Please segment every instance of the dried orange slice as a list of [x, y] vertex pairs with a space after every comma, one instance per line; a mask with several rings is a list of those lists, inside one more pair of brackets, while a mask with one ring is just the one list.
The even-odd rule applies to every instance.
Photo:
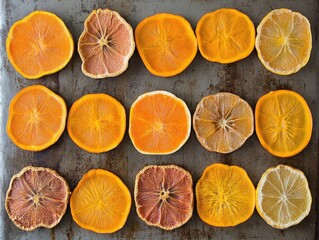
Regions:
[[256, 43], [255, 43], [258, 56], [263, 65], [271, 72], [281, 75], [287, 75], [292, 74], [298, 71], [307, 64], [308, 60], [309, 60], [312, 47], [312, 40], [310, 24], [307, 18], [298, 12], [294, 12], [288, 9], [275, 9], [265, 16], [257, 28], [257, 32]]
[[71, 34], [64, 23], [59, 17], [52, 13], [44, 11], [34, 11], [23, 19], [15, 22], [11, 28], [10, 28], [6, 42], [6, 49], [8, 57], [15, 70], [26, 78], [33, 79], [39, 78], [43, 76], [57, 72], [67, 65], [73, 55], [74, 49], [74, 42]]
[[299, 223], [310, 213], [312, 198], [307, 179], [302, 171], [299, 170], [286, 165], [278, 165], [277, 167], [269, 168], [262, 176], [258, 184], [256, 192], [256, 208], [261, 217], [270, 225], [275, 228], [284, 229]]
[[63, 99], [49, 89], [41, 85], [34, 85], [23, 89], [14, 96], [10, 103], [7, 123], [6, 130], [9, 137], [14, 143], [14, 144], [23, 149], [33, 151], [40, 151], [45, 149], [54, 144], [61, 136], [65, 128], [67, 113], [66, 105]]
[[226, 63], [230, 63], [238, 61], [250, 55], [254, 48], [255, 40], [255, 28], [253, 23], [247, 15], [235, 9], [223, 8], [206, 14], [198, 21], [196, 29], [196, 34], [200, 52], [205, 59], [213, 62]]
[[118, 146], [123, 139], [126, 127], [126, 116], [124, 107], [118, 100], [106, 94], [89, 94], [82, 97], [73, 103], [69, 112], [67, 124], [67, 130], [72, 140], [81, 148], [89, 152], [97, 153], [106, 152], [111, 150]]
[[186, 69], [196, 56], [197, 50], [197, 41], [193, 30], [189, 22], [184, 18], [177, 15], [165, 13], [160, 13], [146, 18], [138, 24], [135, 30], [135, 37], [137, 49], [142, 60], [148, 71], [157, 76], [168, 77], [176, 75], [180, 73]]
[[78, 47], [78, 51], [82, 61], [82, 70], [85, 75], [92, 78], [101, 78], [118, 76], [127, 69], [129, 60], [133, 54], [135, 49], [135, 45], [132, 26], [123, 19], [118, 12], [107, 9], [100, 9], [96, 10], [93, 10], [84, 23], [84, 30], [79, 38]]
[[202, 99], [197, 106], [196, 110], [193, 117], [193, 127], [197, 137], [202, 146], [208, 150], [221, 153], [229, 153], [234, 151], [243, 145], [246, 140], [251, 136], [254, 130], [254, 119], [252, 110], [248, 103], [235, 94], [223, 92], [207, 96]]
[[10, 218], [16, 226], [23, 230], [30, 231], [39, 227], [52, 228], [58, 224], [65, 213], [67, 208], [70, 192], [69, 187], [64, 178], [59, 175], [56, 171], [48, 168], [36, 167], [29, 166], [24, 168], [17, 174], [12, 177], [6, 196], [5, 208]]
[[158, 227], [167, 230], [171, 230], [179, 227], [186, 223], [191, 218], [193, 211], [193, 205], [194, 199], [193, 195], [192, 180], [190, 173], [183, 169], [174, 165], [160, 166], [152, 165], [144, 168], [137, 174], [135, 182], [135, 191], [134, 189], [136, 210], [140, 218], [149, 225]]
[[121, 180], [117, 176], [110, 172], [102, 169], [93, 169], [84, 175], [71, 195], [70, 203], [71, 213], [74, 221], [82, 228], [99, 233], [112, 233], [118, 231], [124, 226], [131, 208], [131, 196], [129, 190]]
[[304, 98], [296, 92], [288, 90], [276, 90], [278, 91], [273, 91], [261, 97], [256, 104], [255, 113], [256, 132], [259, 140], [263, 147], [272, 154], [279, 157], [290, 157], [295, 155], [302, 151], [308, 144], [311, 138], [313, 122], [312, 121], [312, 114]]
[[255, 206], [255, 189], [253, 184], [245, 170], [237, 166], [230, 166], [218, 163], [209, 166], [204, 170], [203, 174], [197, 183], [196, 188], [197, 211], [201, 219], [208, 224], [217, 227], [226, 227], [235, 226], [248, 220], [254, 212]]
[[189, 110], [185, 102], [169, 92], [163, 91], [154, 91], [140, 95], [132, 105], [130, 111], [130, 117], [129, 134], [134, 146], [140, 153], [147, 154], [169, 154], [177, 151], [182, 147], [189, 137], [191, 128], [191, 118]]

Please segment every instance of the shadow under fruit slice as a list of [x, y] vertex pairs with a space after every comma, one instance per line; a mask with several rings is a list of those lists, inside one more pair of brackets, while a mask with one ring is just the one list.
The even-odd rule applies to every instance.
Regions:
[[17, 71], [23, 76], [30, 79], [34, 79], [42, 77], [42, 76], [54, 73], [62, 69], [70, 60], [74, 51], [74, 42], [71, 34], [64, 23], [59, 17], [52, 13], [44, 11], [34, 11], [23, 19], [18, 21], [10, 28], [6, 42], [6, 49], [8, 57], [15, 70]]
[[171, 230], [179, 227], [186, 223], [191, 218], [193, 211], [193, 205], [194, 199], [193, 195], [192, 178], [189, 172], [180, 167], [173, 165], [161, 166], [151, 165], [142, 169], [136, 176], [134, 193], [137, 215], [145, 222], [149, 225], [158, 227], [167, 230]]
[[254, 119], [252, 110], [248, 103], [237, 95], [225, 92], [224, 92], [204, 97], [197, 106], [193, 118], [193, 127], [196, 134], [197, 138], [203, 147], [210, 151], [222, 153], [229, 153], [234, 151], [241, 147], [249, 137], [253, 134], [254, 128]]
[[100, 9], [92, 11], [92, 12], [85, 21], [84, 26], [84, 30], [79, 38], [78, 47], [78, 51], [82, 61], [82, 70], [85, 75], [92, 78], [101, 78], [118, 76], [127, 69], [129, 60], [133, 54], [135, 49], [135, 45], [132, 27], [116, 11], [112, 11], [108, 9]]
[[313, 123], [312, 122], [312, 115], [307, 103], [303, 97], [294, 91], [286, 90], [277, 90], [264, 95], [257, 102], [255, 110], [255, 120], [257, 136], [262, 146], [272, 154], [279, 157], [290, 157], [295, 155], [302, 151], [307, 145], [311, 139]]
[[27, 87], [18, 92], [13, 98], [10, 103], [6, 130], [9, 137], [14, 143], [14, 144], [23, 149], [33, 151], [40, 151], [45, 149], [54, 144], [61, 136], [65, 128], [67, 113], [66, 105], [63, 99], [49, 89], [41, 85], [32, 85], [34, 86]]
[[165, 13], [160, 13], [146, 18], [138, 24], [135, 30], [135, 37], [137, 49], [142, 60], [147, 69], [153, 74], [158, 76], [167, 77], [173, 76], [178, 74], [185, 70], [193, 60], [195, 58], [197, 51], [197, 41], [193, 30], [189, 22], [184, 18], [177, 15]]
[[82, 228], [99, 233], [112, 233], [118, 231], [124, 226], [131, 208], [131, 196], [129, 190], [121, 180], [121, 179], [109, 171], [101, 169], [92, 169], [84, 175], [71, 195], [70, 203], [71, 213], [74, 221]]
[[70, 192], [69, 187], [64, 178], [59, 175], [56, 171], [48, 168], [36, 167], [29, 166], [24, 168], [16, 175], [12, 177], [6, 196], [5, 208], [10, 218], [16, 226], [23, 230], [30, 231], [39, 227], [52, 228], [58, 224], [65, 213], [68, 203]]
[[226, 227], [235, 226], [248, 220], [254, 212], [255, 206], [255, 189], [253, 184], [245, 170], [237, 166], [230, 166], [223, 164], [217, 163], [209, 166], [204, 170], [203, 174], [197, 183], [196, 188], [197, 211], [201, 219], [208, 224], [217, 227]]
[[164, 91], [153, 91], [140, 95], [132, 105], [130, 111], [130, 117], [129, 134], [134, 146], [140, 153], [147, 154], [152, 154], [163, 155], [175, 152], [183, 146], [189, 137], [191, 128], [191, 118], [189, 110], [187, 106], [183, 100], [168, 92]]
[[72, 140], [81, 148], [89, 152], [97, 153], [106, 152], [111, 150], [118, 146], [123, 139], [126, 127], [126, 117], [125, 110], [121, 103], [114, 98], [106, 94], [89, 94], [82, 97], [73, 103], [69, 112], [67, 123], [67, 130]]

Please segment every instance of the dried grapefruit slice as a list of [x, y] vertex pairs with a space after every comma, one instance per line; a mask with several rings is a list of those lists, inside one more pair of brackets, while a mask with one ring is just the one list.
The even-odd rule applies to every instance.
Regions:
[[10, 218], [16, 226], [24, 230], [29, 231], [33, 230], [39, 227], [52, 228], [58, 224], [65, 213], [68, 203], [70, 192], [69, 187], [64, 178], [59, 175], [56, 171], [48, 168], [36, 167], [29, 166], [24, 168], [17, 174], [12, 177], [6, 196], [5, 208]]
[[129, 190], [121, 180], [121, 179], [114, 174], [106, 170], [100, 169], [92, 169], [84, 175], [71, 195], [70, 203], [71, 213], [74, 220], [80, 227], [99, 233], [112, 233], [117, 231], [123, 227], [127, 219], [131, 206], [131, 196]]
[[84, 26], [84, 30], [79, 38], [78, 47], [78, 51], [82, 61], [82, 70], [85, 75], [92, 78], [101, 78], [118, 76], [127, 69], [129, 60], [133, 54], [135, 49], [135, 45], [132, 27], [117, 12], [107, 9], [100, 9], [92, 11], [92, 12], [85, 21]]
[[135, 182], [134, 199], [135, 197], [136, 210], [139, 217], [149, 225], [158, 227], [167, 230], [171, 230], [179, 227], [186, 223], [191, 218], [193, 211], [193, 204], [194, 200], [192, 182], [192, 178], [189, 172], [180, 167], [173, 165], [161, 166], [151, 165], [144, 168], [137, 174]]

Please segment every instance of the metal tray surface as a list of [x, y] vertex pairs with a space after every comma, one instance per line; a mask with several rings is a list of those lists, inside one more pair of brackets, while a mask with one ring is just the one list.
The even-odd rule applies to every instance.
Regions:
[[[0, 239], [53, 239], [168, 239], [299, 239], [308, 240], [318, 238], [317, 212], [318, 208], [317, 194], [318, 190], [318, 68], [318, 0], [283, 0], [279, 1], [263, 0], [231, 0], [227, 1], [197, 0], [165, 0], [161, 1], [119, 0], [1, 0], [0, 5], [1, 57], [0, 62], [1, 146], [0, 172], [1, 196]], [[30, 232], [19, 230], [9, 219], [4, 208], [5, 196], [11, 177], [27, 165], [41, 166], [53, 168], [66, 178], [72, 191], [84, 173], [93, 168], [102, 168], [111, 171], [119, 176], [129, 188], [133, 197], [134, 180], [137, 173], [145, 166], [151, 164], [176, 164], [191, 172], [195, 185], [206, 166], [218, 162], [241, 166], [246, 170], [256, 186], [262, 174], [267, 168], [281, 164], [287, 164], [302, 170], [308, 179], [313, 199], [311, 212], [300, 224], [285, 230], [278, 230], [271, 227], [255, 212], [248, 221], [236, 227], [226, 228], [211, 227], [200, 220], [195, 207], [193, 216], [189, 222], [174, 231], [165, 231], [158, 228], [147, 226], [136, 214], [134, 201], [126, 224], [121, 230], [113, 234], [97, 234], [80, 228], [72, 219], [69, 208], [60, 223], [53, 229], [40, 229]], [[120, 76], [108, 79], [96, 80], [86, 77], [81, 71], [81, 63], [77, 50], [68, 65], [58, 73], [44, 77], [38, 80], [27, 80], [16, 72], [8, 60], [5, 50], [5, 42], [9, 28], [13, 23], [35, 10], [46, 10], [55, 13], [62, 18], [72, 33], [76, 43], [83, 29], [84, 20], [93, 9], [108, 8], [116, 10], [134, 27], [145, 17], [160, 12], [168, 12], [181, 15], [189, 20], [194, 29], [197, 22], [203, 14], [224, 7], [229, 7], [238, 9], [249, 15], [256, 27], [264, 16], [273, 9], [284, 7], [300, 12], [308, 18], [312, 26], [313, 48], [310, 60], [307, 65], [297, 73], [290, 76], [280, 76], [273, 74], [264, 68], [258, 59], [255, 51], [247, 58], [239, 62], [226, 65], [208, 62], [198, 53], [191, 65], [182, 73], [172, 78], [162, 78], [151, 75], [145, 67], [136, 50], [130, 61], [128, 69]], [[149, 156], [138, 153], [133, 146], [126, 132], [123, 142], [115, 149], [107, 153], [91, 154], [77, 147], [65, 131], [56, 144], [46, 150], [39, 152], [30, 152], [19, 149], [10, 141], [5, 131], [9, 102], [16, 93], [23, 88], [35, 84], [43, 84], [63, 97], [69, 109], [75, 100], [86, 94], [93, 93], [107, 93], [117, 98], [125, 106], [128, 117], [130, 106], [140, 94], [155, 90], [167, 90], [185, 100], [192, 114], [201, 98], [207, 95], [223, 91], [231, 92], [237, 94], [249, 102], [253, 109], [259, 97], [272, 90], [281, 89], [290, 89], [298, 92], [307, 100], [313, 115], [314, 128], [311, 141], [304, 151], [293, 157], [285, 159], [274, 157], [261, 146], [255, 134], [238, 150], [230, 154], [211, 153], [204, 149], [197, 140], [193, 131], [185, 145], [176, 153], [164, 156]]]

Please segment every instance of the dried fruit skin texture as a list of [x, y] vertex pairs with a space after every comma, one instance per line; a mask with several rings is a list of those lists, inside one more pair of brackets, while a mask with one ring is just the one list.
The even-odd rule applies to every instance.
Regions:
[[67, 183], [58, 173], [51, 169], [38, 167], [33, 167], [29, 166], [22, 169], [20, 173], [12, 177], [6, 197], [6, 210], [10, 218], [14, 223], [15, 225], [23, 230], [30, 231], [40, 227], [52, 228], [58, 224], [63, 216], [67, 208], [70, 191]]
[[158, 227], [167, 230], [171, 230], [179, 227], [186, 223], [191, 218], [193, 210], [193, 203], [194, 201], [192, 185], [192, 177], [188, 172], [181, 168], [173, 165], [163, 166], [155, 166], [148, 166], [141, 170], [136, 177], [135, 186], [135, 198], [136, 210], [140, 218], [149, 225]]
[[102, 169], [94, 169], [84, 175], [71, 195], [70, 203], [71, 213], [74, 221], [82, 228], [99, 233], [112, 233], [118, 231], [124, 226], [131, 208], [131, 196], [129, 190], [121, 180], [117, 176], [110, 172]]
[[74, 46], [73, 37], [63, 22], [59, 17], [52, 13], [44, 11], [35, 11], [30, 14], [21, 20], [16, 22], [10, 29], [6, 42], [6, 49], [10, 62], [19, 73], [26, 78], [33, 79], [39, 78], [45, 75], [54, 73], [62, 69], [70, 60], [73, 54]]
[[100, 9], [92, 11], [92, 12], [85, 21], [84, 26], [84, 30], [79, 39], [78, 49], [82, 62], [82, 70], [85, 75], [94, 78], [101, 78], [118, 76], [127, 69], [129, 60], [133, 54], [135, 49], [135, 45], [132, 27], [117, 12], [106, 9]]

